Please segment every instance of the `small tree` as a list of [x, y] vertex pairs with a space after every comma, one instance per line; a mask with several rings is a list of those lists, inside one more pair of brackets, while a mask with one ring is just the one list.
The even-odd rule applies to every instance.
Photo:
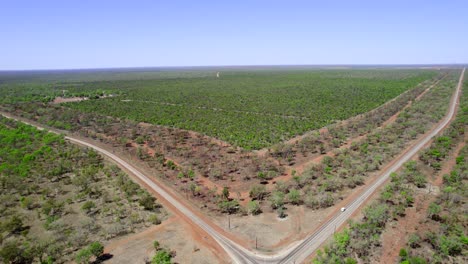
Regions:
[[441, 207], [437, 204], [435, 203], [431, 203], [428, 208], [428, 217], [434, 220], [437, 219], [438, 219], [438, 215], [441, 211]]
[[4, 244], [0, 249], [0, 259], [4, 261], [6, 263], [31, 263], [32, 259], [28, 251], [21, 247], [21, 245], [18, 241], [14, 240], [13, 241], [9, 241]]
[[349, 257], [345, 259], [345, 263], [348, 264], [357, 264], [358, 263], [357, 260], [356, 260], [352, 258]]
[[159, 218], [156, 214], [151, 214], [149, 218], [149, 220], [152, 224], [157, 225], [161, 224], [161, 220]]
[[401, 261], [405, 261], [408, 257], [408, 253], [406, 249], [405, 248], [401, 248], [399, 252], [399, 254]]
[[251, 215], [256, 215], [260, 213], [261, 213], [261, 209], [259, 203], [256, 201], [250, 201], [247, 206], [248, 208], [248, 213], [253, 214]]
[[152, 210], [156, 207], [155, 198], [148, 194], [144, 194], [144, 196], [139, 200], [139, 204], [144, 207], [145, 210]]
[[273, 209], [276, 209], [282, 207], [284, 204], [284, 193], [279, 191], [276, 191], [272, 193], [270, 201], [271, 201], [271, 205]]
[[101, 256], [102, 255], [104, 251], [104, 247], [101, 243], [96, 241], [96, 242], [91, 243], [88, 247], [88, 249], [92, 255], [93, 255], [97, 258]]
[[160, 249], [160, 245], [159, 241], [155, 240], [153, 243], [153, 247], [154, 245], [155, 250], [159, 250]]
[[421, 238], [416, 234], [412, 234], [409, 238], [408, 243], [412, 249], [413, 248], [419, 247], [419, 242], [420, 244]]
[[227, 187], [223, 187], [222, 194], [223, 199], [228, 200], [230, 195], [229, 189]]
[[184, 178], [185, 176], [183, 172], [179, 172], [177, 175], [177, 178], [180, 180]]
[[194, 183], [192, 182], [191, 184], [190, 182], [189, 189], [192, 193], [193, 196], [195, 196], [199, 194], [199, 190], [200, 190], [198, 186]]
[[172, 160], [168, 160], [166, 163], [166, 165], [169, 169], [173, 170], [177, 169], [177, 165], [175, 165], [175, 164]]
[[297, 188], [302, 188], [303, 186], [302, 181], [302, 177], [298, 175], [295, 175], [296, 171], [294, 169], [292, 174], [293, 178], [293, 179], [296, 184], [299, 187]]
[[187, 178], [192, 179], [196, 178], [195, 177], [195, 173], [191, 168], [187, 173]]
[[307, 207], [312, 208], [317, 208], [319, 204], [319, 203], [316, 198], [316, 197], [317, 196], [312, 193], [308, 193], [305, 197], [304, 202]]
[[164, 249], [160, 249], [162, 250], [157, 251], [151, 262], [151, 264], [169, 264], [173, 263], [171, 261], [172, 257], [169, 252]]
[[[19, 234], [24, 228], [22, 219], [17, 215], [13, 215], [13, 216], [8, 222], [4, 223], [2, 228], [3, 229], [8, 232], [15, 234]], [[2, 231], [4, 230], [0, 230]]]
[[427, 181], [424, 175], [420, 174], [417, 174], [414, 178], [414, 182], [417, 187], [420, 188], [424, 188], [426, 185]]
[[284, 206], [281, 206], [277, 208], [278, 217], [283, 218], [287, 216], [285, 212], [285, 210]]
[[239, 209], [239, 204], [237, 200], [227, 201], [229, 200], [223, 200], [225, 201], [221, 201], [218, 205], [221, 211], [229, 214], [237, 212]]
[[96, 241], [97, 242], [93, 242], [86, 248], [84, 248], [79, 251], [75, 257], [75, 261], [80, 264], [85, 264], [90, 263], [90, 260], [92, 256], [98, 258], [102, 255], [104, 251], [104, 247], [101, 243]]
[[384, 204], [374, 204], [364, 209], [364, 217], [369, 224], [374, 225], [378, 227], [384, 227], [386, 222], [389, 217], [388, 210], [388, 205]]
[[288, 200], [293, 204], [297, 205], [301, 203], [300, 191], [299, 193], [299, 191], [295, 189], [291, 189], [289, 193], [288, 194]]
[[253, 185], [250, 190], [249, 195], [252, 199], [259, 200], [263, 200], [266, 194], [267, 194], [266, 187], [262, 185]]
[[77, 254], [75, 258], [75, 261], [79, 264], [86, 264], [90, 262], [90, 257], [91, 259], [92, 254], [89, 249], [85, 248], [85, 249], [80, 250]]
[[96, 207], [95, 203], [92, 201], [89, 201], [85, 202], [81, 208], [83, 208], [81, 209], [87, 213], [90, 212], [91, 209]]

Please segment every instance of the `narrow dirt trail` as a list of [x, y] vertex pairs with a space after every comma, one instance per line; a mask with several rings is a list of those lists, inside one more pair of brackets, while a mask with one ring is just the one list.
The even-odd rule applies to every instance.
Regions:
[[[413, 101], [409, 101], [405, 106], [385, 121], [379, 126], [365, 134], [350, 138], [344, 143], [340, 147], [330, 150], [324, 154], [320, 154], [305, 162], [298, 163], [292, 166], [287, 166], [284, 174], [273, 179], [268, 181], [267, 186], [269, 191], [274, 188], [274, 183], [281, 181], [285, 182], [291, 180], [293, 176], [292, 173], [294, 171], [299, 175], [301, 174], [308, 168], [314, 164], [318, 164], [326, 157], [334, 157], [336, 152], [346, 149], [349, 149], [353, 143], [361, 141], [374, 131], [382, 129], [395, 122], [397, 118], [401, 113], [412, 105]], [[414, 101], [418, 101], [431, 89], [437, 85], [441, 81], [448, 75], [444, 75], [443, 77], [436, 81], [427, 88], [420, 94], [416, 97]], [[327, 131], [327, 127], [320, 129], [320, 133], [324, 133]], [[290, 145], [299, 139], [291, 139]], [[302, 138], [307, 136], [309, 134], [304, 134], [306, 135], [298, 136]]]
[[[427, 216], [427, 210], [430, 204], [435, 201], [436, 197], [429, 188], [426, 194], [420, 194], [418, 198], [415, 202], [416, 206], [407, 208], [405, 212], [405, 217], [399, 219], [391, 229], [388, 228], [382, 235], [382, 250], [379, 263], [395, 263], [398, 261], [400, 249], [405, 247], [410, 235], [413, 234], [421, 228], [421, 224]], [[443, 176], [451, 171], [456, 164], [456, 158], [468, 139], [466, 135], [464, 141], [456, 147], [444, 164], [441, 170], [437, 173], [437, 177], [430, 183], [435, 186], [442, 187]]]
[[[389, 176], [392, 167], [397, 167], [397, 164], [403, 162], [405, 156], [411, 157], [414, 159], [417, 154], [416, 148], [424, 149], [430, 145], [436, 135], [440, 133], [456, 118], [456, 114], [458, 110], [458, 106], [465, 73], [465, 68], [463, 68], [455, 91], [450, 101], [450, 106], [445, 117], [436, 124], [410, 147], [405, 150], [386, 166], [379, 171], [386, 171]], [[358, 187], [353, 193], [344, 200], [335, 206], [336, 208], [335, 212], [329, 216], [331, 220], [333, 216], [339, 214], [339, 208], [344, 207], [348, 209], [343, 213], [347, 213], [349, 210], [350, 201], [362, 200], [365, 192], [369, 192], [370, 188], [366, 191], [365, 188], [370, 185], [377, 185], [378, 181], [382, 182], [373, 192], [369, 194], [365, 200], [366, 201], [372, 200], [378, 191], [388, 179], [384, 180], [385, 177], [380, 177], [378, 178], [368, 179], [364, 186]], [[366, 202], [362, 202], [360, 206], [352, 212], [349, 218], [356, 218], [360, 213], [361, 209], [365, 206]], [[304, 260], [311, 261], [315, 255], [315, 251]], [[442, 178], [434, 180], [434, 184], [438, 184], [439, 187], [442, 183]], [[341, 224], [336, 231], [341, 231], [347, 224]], [[379, 262], [382, 263], [394, 263], [394, 261], [386, 262]], [[465, 135], [465, 142], [468, 136], [468, 135]], [[452, 165], [456, 161], [452, 160]], [[393, 237], [388, 238], [392, 241]], [[392, 254], [396, 254], [395, 250]], [[415, 153], [411, 155], [412, 151]]]
[[[282, 143], [290, 145], [302, 140], [307, 137], [317, 132], [321, 134], [329, 132], [327, 127], [323, 127], [317, 130], [309, 131], [301, 135], [296, 136], [287, 140]], [[389, 104], [395, 101], [399, 97], [396, 97], [386, 102], [382, 105], [365, 113], [355, 116], [351, 117], [348, 119], [340, 121], [339, 122], [344, 125], [360, 118], [364, 115], [377, 111], [378, 109], [386, 107]], [[414, 99], [416, 100], [421, 100], [419, 99], [448, 75], [449, 74], [444, 74], [440, 79], [436, 80], [427, 88]], [[405, 109], [411, 105], [411, 100], [407, 105], [403, 107], [400, 111], [389, 118], [379, 126], [381, 127], [387, 125], [393, 119], [395, 119], [402, 110]], [[265, 148], [255, 151], [259, 156], [263, 156], [268, 152], [268, 148]], [[353, 137], [347, 140], [349, 141], [355, 139], [357, 137]], [[409, 91], [407, 91], [398, 96], [401, 96]]]
[[210, 237], [237, 263], [290, 263], [298, 261], [302, 261], [311, 254], [333, 234], [337, 227], [343, 226], [353, 213], [357, 212], [365, 203], [388, 179], [391, 172], [396, 170], [412, 157], [427, 144], [431, 138], [447, 126], [454, 115], [454, 109], [459, 98], [460, 84], [463, 80], [463, 75], [466, 69], [463, 69], [457, 88], [450, 102], [449, 111], [441, 121], [430, 131], [423, 136], [413, 145], [409, 147], [400, 155], [395, 159], [389, 165], [374, 182], [361, 193], [353, 193], [359, 197], [346, 205], [347, 210], [340, 213], [338, 206], [335, 210], [339, 211], [330, 215], [330, 220], [324, 223], [319, 229], [315, 230], [305, 239], [296, 243], [285, 249], [268, 255], [249, 250], [244, 241], [240, 241], [218, 226], [214, 225], [211, 221], [198, 210], [193, 208], [166, 186], [162, 185], [157, 179], [148, 177], [140, 172], [133, 166], [115, 155], [104, 149], [92, 144], [76, 138], [67, 135], [66, 139], [74, 143], [92, 148], [113, 160], [132, 174], [143, 185], [150, 188], [152, 193], [156, 193], [162, 204], [163, 204], [185, 221], [189, 222], [192, 228], [199, 229]]
[[[276, 182], [281, 181], [285, 182], [291, 180], [293, 176], [291, 172], [295, 171], [297, 175], [302, 173], [311, 165], [320, 163], [326, 156], [330, 157], [334, 157], [336, 151], [350, 148], [354, 142], [358, 142], [366, 138], [373, 131], [383, 128], [394, 122], [400, 113], [412, 105], [412, 101], [409, 101], [405, 106], [396, 113], [390, 117], [379, 126], [365, 134], [350, 138], [344, 143], [340, 147], [332, 149], [324, 154], [319, 155], [305, 162], [298, 163], [292, 166], [286, 166], [283, 175], [274, 178], [268, 181], [266, 185], [268, 190], [272, 190]], [[197, 173], [196, 183], [201, 186], [211, 189], [217, 189], [219, 194], [224, 186], [221, 185]], [[249, 190], [239, 192], [240, 196], [231, 192], [230, 198], [241, 200], [241, 205], [246, 205], [249, 199]], [[427, 88], [416, 97], [415, 101], [420, 100], [420, 98], [447, 76], [447, 74], [435, 81]], [[310, 131], [305, 134], [290, 139], [285, 142], [287, 144], [292, 144], [316, 131]], [[269, 148], [265, 148], [254, 152], [258, 155], [265, 155]], [[319, 133], [326, 133], [328, 130], [327, 126], [319, 129]], [[360, 115], [340, 122], [346, 123], [360, 117]], [[377, 108], [370, 111], [371, 112], [388, 104], [397, 99], [395, 98]], [[181, 167], [179, 163], [176, 160], [166, 157], [167, 159], [172, 161], [177, 166]], [[150, 148], [146, 145], [150, 155], [154, 154], [154, 149]], [[217, 143], [223, 146], [230, 145], [222, 141]], [[133, 147], [138, 147], [139, 145], [135, 143], [132, 143]]]

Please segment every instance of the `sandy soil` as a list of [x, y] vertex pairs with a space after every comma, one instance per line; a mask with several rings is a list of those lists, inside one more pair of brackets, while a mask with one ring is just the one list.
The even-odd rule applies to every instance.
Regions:
[[175, 263], [201, 263], [208, 264], [223, 263], [223, 260], [204, 247], [200, 247], [198, 242], [186, 232], [185, 224], [180, 221], [177, 217], [173, 216], [165, 221], [160, 225], [151, 227], [140, 233], [127, 236], [121, 239], [108, 244], [105, 248], [105, 253], [111, 254], [112, 258], [105, 263], [125, 264], [130, 263], [145, 263], [145, 261], [150, 260], [155, 253], [153, 242], [156, 240], [160, 242], [161, 246], [177, 252], [174, 260]]
[[[426, 224], [424, 226], [423, 221], [426, 216], [427, 209], [430, 203], [434, 201], [437, 194], [443, 183], [443, 175], [450, 173], [456, 163], [456, 158], [468, 139], [468, 134], [465, 134], [464, 139], [451, 153], [447, 159], [443, 164], [442, 169], [433, 177], [428, 179], [429, 183], [427, 188], [417, 193], [415, 200], [416, 206], [406, 209], [406, 215], [395, 223], [393, 222], [382, 235], [382, 249], [380, 262], [385, 263], [394, 263], [398, 261], [399, 250], [406, 245], [410, 234], [412, 234], [419, 230], [432, 230], [432, 228]], [[457, 117], [458, 108], [457, 108], [451, 122]], [[432, 142], [432, 140], [426, 144], [427, 148]]]
[[[109, 263], [138, 263], [154, 253], [152, 247], [153, 241], [157, 239], [163, 245], [177, 251], [178, 255], [175, 260], [180, 263], [209, 263], [208, 259], [217, 260], [212, 263], [224, 263], [220, 260], [226, 260], [224, 253], [212, 239], [207, 237], [204, 232], [182, 220], [183, 216], [176, 215], [166, 224], [150, 228], [141, 233], [124, 238], [124, 240], [107, 245], [106, 250], [114, 256]], [[302, 206], [288, 206], [287, 219], [278, 219], [276, 212], [266, 211], [258, 216], [236, 217], [230, 218], [230, 229], [228, 226], [226, 217], [214, 217], [214, 222], [224, 229], [224, 233], [238, 241], [246, 238], [245, 244], [254, 249], [257, 245], [258, 250], [267, 252], [273, 249], [279, 248], [305, 236], [315, 229], [345, 201], [342, 201], [333, 208], [317, 211], [306, 209]], [[334, 154], [331, 152], [315, 158], [314, 163], [319, 161], [325, 156]], [[342, 147], [347, 147], [360, 136], [349, 141]], [[292, 173], [290, 168], [284, 178], [288, 179]], [[398, 113], [387, 120], [393, 122]], [[193, 208], [197, 206], [187, 201], [182, 202], [186, 204], [190, 203]], [[348, 201], [354, 195], [345, 195]], [[203, 183], [211, 186], [216, 183], [210, 182]], [[358, 193], [361, 188], [355, 188], [353, 192]], [[369, 177], [367, 183], [375, 177]], [[199, 246], [200, 250], [196, 250], [195, 245]], [[257, 235], [262, 238], [256, 240]], [[162, 201], [165, 206], [170, 207]]]
[[[130, 174], [129, 174], [132, 178], [158, 198], [158, 202], [162, 204], [165, 208], [171, 212], [177, 220], [174, 225], [170, 225], [171, 234], [165, 238], [166, 244], [161, 240], [161, 244], [166, 246], [172, 250], [176, 250], [180, 256], [175, 259], [179, 263], [230, 263], [228, 262], [222, 262], [227, 259], [224, 251], [217, 242], [207, 235], [205, 231], [195, 225], [169, 203], [162, 197]], [[124, 157], [127, 156], [127, 162], [138, 168], [147, 175], [155, 175], [151, 173], [151, 169], [141, 162], [128, 156], [128, 152], [127, 155], [120, 155]], [[161, 186], [175, 197], [177, 197], [179, 201], [189, 207], [198, 208], [194, 204], [182, 197], [182, 194], [166, 187], [167, 183], [163, 185], [159, 183], [157, 184]], [[204, 254], [199, 260], [202, 262], [191, 262], [193, 253], [198, 251], [211, 253], [210, 255]], [[200, 218], [206, 218], [207, 216], [203, 215], [198, 211], [194, 211]], [[109, 147], [104, 144], [100, 144], [93, 141], [94, 144], [104, 147]], [[157, 183], [158, 181], [155, 176], [151, 179]], [[197, 246], [197, 250], [192, 252], [188, 249], [194, 250], [195, 245]], [[153, 239], [149, 246], [152, 247]], [[175, 247], [170, 246], [178, 243]], [[125, 168], [121, 168], [125, 171], [128, 172]], [[207, 262], [209, 260], [215, 262]], [[178, 247], [181, 251], [177, 250]]]
[[[324, 210], [311, 210], [302, 206], [288, 206], [286, 213], [289, 215], [283, 219], [277, 218], [277, 213], [271, 210], [265, 211], [261, 214], [256, 216], [251, 215], [242, 217], [234, 216], [215, 217], [211, 219], [218, 225], [227, 231], [243, 240], [247, 241], [248, 247], [263, 252], [271, 252], [277, 249], [283, 248], [293, 242], [308, 235], [311, 230], [315, 230], [327, 217], [333, 210], [333, 208], [328, 208]], [[230, 222], [230, 230], [229, 227], [229, 220]]]
[[[231, 263], [225, 252], [204, 230], [195, 225], [163, 198], [135, 177], [127, 170], [123, 167], [119, 167], [124, 171], [136, 182], [142, 186], [155, 196], [162, 205], [174, 215], [172, 217], [178, 220], [169, 220], [167, 226], [164, 222], [160, 225], [151, 227], [139, 233], [121, 237], [115, 243], [111, 240], [106, 246], [106, 252], [110, 253], [114, 255], [108, 263], [144, 263], [145, 259], [148, 255], [152, 256], [152, 242], [157, 239], [163, 245], [180, 253], [174, 260], [179, 263]], [[128, 153], [121, 153], [119, 155], [148, 175], [154, 175], [146, 164], [138, 161]], [[75, 135], [77, 138], [113, 152], [118, 152], [109, 145], [91, 139]], [[183, 198], [180, 193], [166, 187], [164, 189], [169, 192], [182, 203], [189, 207], [196, 208], [196, 206]], [[220, 228], [216, 228], [222, 233], [238, 243], [243, 245], [245, 244]], [[209, 218], [198, 210], [194, 210], [197, 215], [209, 223]], [[36, 122], [22, 118], [14, 117], [29, 124], [44, 126]], [[57, 129], [49, 128], [50, 131], [67, 134], [67, 131], [62, 131]], [[166, 236], [159, 239], [155, 234], [164, 234], [168, 232]], [[201, 252], [199, 257], [194, 255], [195, 252]], [[157, 184], [161, 186], [169, 186], [167, 183], [163, 185], [159, 183]], [[152, 180], [157, 181], [154, 176]]]
[[[269, 211], [258, 216], [238, 217], [229, 218], [227, 217], [214, 217], [215, 223], [224, 228], [225, 231], [229, 231], [233, 235], [241, 240], [246, 239], [251, 248], [257, 247], [259, 251], [263, 251], [267, 252], [282, 246], [290, 242], [301, 238], [317, 227], [335, 210], [331, 208], [317, 212], [309, 210], [303, 210], [303, 207], [298, 207], [290, 206], [287, 212], [289, 216], [285, 219], [278, 219], [275, 212]], [[354, 194], [349, 195], [345, 195], [346, 199], [339, 203], [336, 208], [350, 200], [359, 189], [354, 190]], [[367, 185], [373, 181], [375, 177], [368, 177]], [[261, 234], [262, 240], [256, 239], [257, 234]], [[309, 232], [303, 231], [308, 229]], [[420, 205], [418, 208], [422, 208]]]

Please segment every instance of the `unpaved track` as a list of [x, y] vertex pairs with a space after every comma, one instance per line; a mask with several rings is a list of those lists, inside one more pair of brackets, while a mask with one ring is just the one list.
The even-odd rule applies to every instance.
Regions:
[[[299, 141], [300, 141], [307, 137], [312, 135], [314, 133], [323, 133], [328, 131], [329, 125], [325, 126], [325, 127], [318, 129], [306, 132], [304, 134], [293, 137], [282, 142], [283, 144], [292, 145]], [[410, 91], [411, 90], [407, 90], [407, 91], [394, 98], [380, 106], [376, 108], [369, 111], [369, 112], [357, 115], [344, 120], [339, 121], [341, 124], [354, 121], [357, 119], [361, 118], [366, 114], [377, 111], [378, 109], [385, 108], [389, 104], [397, 99], [397, 98]], [[439, 82], [449, 75], [446, 72], [440, 79], [436, 80], [426, 89], [415, 98], [415, 101], [420, 99], [422, 96], [439, 83]], [[404, 109], [410, 106], [412, 100], [409, 100], [408, 104], [405, 106], [393, 116], [379, 126], [382, 127], [388, 124], [397, 115]], [[270, 147], [266, 147], [261, 149], [253, 151], [261, 156], [266, 154]], [[364, 137], [365, 135], [361, 136], [357, 136], [347, 139], [349, 141]], [[422, 83], [417, 84], [421, 85]]]
[[[212, 222], [204, 220], [163, 188], [159, 186], [147, 176], [125, 161], [114, 154], [97, 146], [71, 136], [64, 137], [71, 142], [91, 148], [106, 156], [133, 174], [150, 188], [161, 196], [167, 201], [172, 204], [174, 208], [184, 215], [194, 224], [198, 226], [209, 234], [227, 253], [235, 263], [299, 263], [303, 261], [310, 255], [334, 233], [336, 229], [342, 226], [366, 201], [389, 177], [390, 174], [398, 169], [421, 149], [435, 136], [448, 125], [451, 119], [453, 118], [461, 90], [465, 69], [463, 69], [455, 92], [450, 102], [449, 111], [440, 123], [433, 129], [422, 137], [421, 139], [393, 161], [391, 166], [387, 167], [381, 174], [377, 180], [368, 187], [353, 201], [346, 206], [347, 210], [343, 212], [336, 210], [334, 215], [319, 228], [305, 239], [294, 243], [287, 248], [271, 255], [266, 255], [253, 251], [247, 249], [234, 242], [218, 231], [219, 227], [215, 226]], [[3, 116], [11, 118], [8, 114]]]

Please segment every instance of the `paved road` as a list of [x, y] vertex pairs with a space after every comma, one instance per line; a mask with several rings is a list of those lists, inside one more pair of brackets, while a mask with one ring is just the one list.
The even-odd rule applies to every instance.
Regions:
[[[264, 255], [257, 252], [253, 252], [239, 245], [218, 232], [213, 226], [215, 224], [206, 222], [195, 214], [191, 210], [137, 169], [122, 159], [106, 150], [71, 136], [64, 137], [71, 142], [91, 148], [110, 158], [120, 165], [132, 173], [156, 192], [163, 197], [195, 224], [211, 235], [227, 253], [235, 263], [301, 263], [332, 235], [336, 229], [343, 225], [360, 206], [388, 179], [390, 174], [399, 168], [420, 150], [435, 136], [444, 128], [447, 126], [454, 115], [461, 90], [465, 69], [463, 69], [455, 92], [451, 100], [449, 110], [447, 114], [437, 127], [420, 140], [410, 149], [405, 152], [393, 161], [392, 165], [382, 172], [380, 177], [372, 184], [368, 187], [353, 201], [346, 206], [346, 211], [337, 213], [312, 234], [305, 239], [295, 243], [288, 248], [281, 251], [273, 255]], [[4, 114], [4, 116], [11, 118], [8, 114]], [[39, 126], [34, 125], [39, 128], [44, 129]]]

